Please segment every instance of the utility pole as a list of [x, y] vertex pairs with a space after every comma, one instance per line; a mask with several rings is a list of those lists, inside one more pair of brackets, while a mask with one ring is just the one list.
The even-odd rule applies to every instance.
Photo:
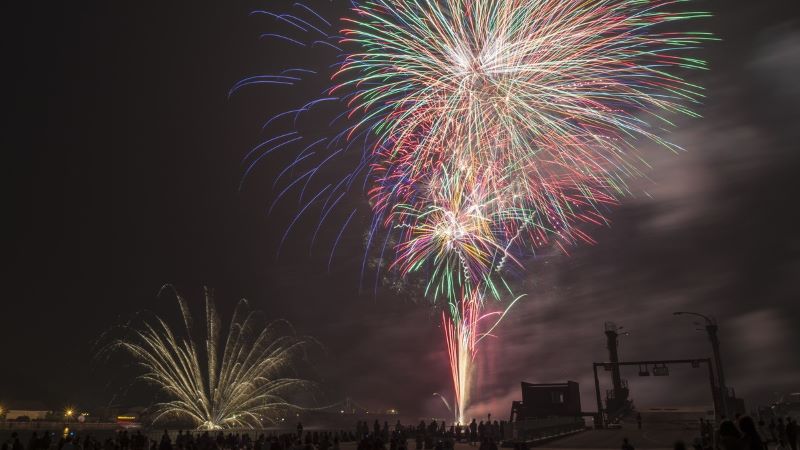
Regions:
[[720, 353], [720, 345], [718, 335], [718, 326], [716, 320], [712, 317], [694, 312], [679, 311], [672, 314], [677, 315], [692, 315], [704, 319], [705, 323], [705, 329], [711, 342], [718, 380], [718, 387], [720, 402], [722, 409], [722, 415], [730, 418], [730, 411], [728, 408], [728, 391], [726, 386]]

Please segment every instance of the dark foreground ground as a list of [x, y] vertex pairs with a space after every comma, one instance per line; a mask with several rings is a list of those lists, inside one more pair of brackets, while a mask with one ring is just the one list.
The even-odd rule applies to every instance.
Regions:
[[[625, 424], [623, 429], [607, 430], [589, 430], [542, 444], [535, 449], [619, 449], [624, 438], [628, 438], [636, 449], [672, 449], [675, 442], [680, 440], [689, 445], [697, 435], [697, 431], [692, 429], [682, 429], [681, 427], [645, 426], [643, 430], [638, 430], [634, 424]], [[101, 441], [114, 435], [114, 431], [108, 430], [81, 431], [81, 435], [88, 433]], [[478, 450], [477, 446], [457, 442], [455, 450]], [[341, 450], [355, 450], [358, 445], [354, 442], [341, 444]], [[146, 432], [152, 439], [158, 439], [163, 431], [154, 429]], [[23, 445], [27, 445], [31, 431], [20, 431]], [[0, 443], [10, 436], [12, 430], [0, 430]], [[410, 439], [408, 443], [408, 449], [414, 449], [414, 442]], [[58, 433], [62, 430], [49, 430]], [[39, 430], [40, 435], [43, 430]]]

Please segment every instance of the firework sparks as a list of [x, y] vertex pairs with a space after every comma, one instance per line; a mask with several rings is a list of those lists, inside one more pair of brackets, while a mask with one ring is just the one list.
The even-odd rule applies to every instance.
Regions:
[[[435, 302], [443, 301], [443, 321], [460, 421], [469, 402], [469, 379], [483, 327], [492, 330], [505, 313], [484, 313], [486, 299], [515, 298], [502, 276], [510, 263], [522, 269], [524, 258], [547, 246], [593, 242], [580, 224], [607, 224], [602, 211], [628, 192], [628, 178], [640, 176], [645, 165], [636, 149], [644, 142], [653, 142], [673, 152], [681, 149], [661, 136], [675, 114], [697, 117], [690, 107], [702, 99], [702, 88], [679, 77], [686, 70], [706, 69], [705, 62], [690, 55], [704, 42], [714, 38], [708, 33], [684, 31], [674, 24], [709, 16], [706, 12], [681, 12], [676, 9], [690, 0], [503, 0], [471, 1], [357, 0], [334, 49], [345, 54], [332, 75], [334, 86], [320, 99], [291, 112], [295, 117], [323, 102], [342, 101], [347, 110], [330, 123], [350, 120], [339, 133], [326, 140], [328, 148], [339, 148], [287, 186], [287, 190], [306, 177], [305, 185], [332, 157], [362, 142], [364, 154], [357, 168], [338, 183], [325, 185], [299, 212], [295, 220], [317, 199], [324, 200], [320, 224], [360, 173], [364, 176], [373, 216], [368, 247], [377, 233], [389, 233], [381, 242], [393, 242], [390, 267], [405, 276], [415, 272], [427, 277], [426, 295]], [[310, 21], [330, 23], [318, 15], [306, 21], [289, 14], [272, 15], [309, 33], [322, 32], [323, 25], [308, 27]], [[266, 76], [245, 79], [246, 83], [296, 83], [295, 79]], [[277, 136], [276, 147], [297, 136], [295, 132]], [[305, 162], [307, 146], [291, 164]]]
[[469, 396], [469, 379], [483, 297], [475, 293], [493, 285], [492, 274], [516, 253], [546, 245], [551, 237], [568, 243], [592, 240], [575, 225], [582, 222], [605, 223], [598, 206], [615, 203], [626, 190], [626, 178], [640, 174], [635, 147], [642, 140], [651, 140], [673, 151], [679, 148], [659, 136], [659, 127], [669, 125], [668, 114], [696, 115], [685, 105], [698, 102], [702, 89], [675, 76], [677, 70], [705, 68], [704, 62], [684, 55], [710, 36], [704, 33], [674, 32], [663, 28], [669, 23], [708, 16], [704, 13], [668, 12], [671, 1], [607, 0], [504, 0], [477, 2], [458, 0], [423, 2], [398, 0], [391, 2], [366, 1], [356, 7], [343, 41], [356, 43], [361, 51], [349, 55], [336, 76], [346, 79], [334, 90], [355, 89], [348, 105], [359, 119], [350, 132], [367, 127], [375, 136], [373, 210], [386, 224], [404, 229], [404, 238], [397, 246], [397, 264], [404, 272], [429, 267], [432, 298], [445, 293], [451, 313], [443, 316], [460, 420]]
[[110, 348], [126, 351], [145, 371], [139, 379], [158, 387], [171, 400], [155, 405], [154, 422], [169, 417], [191, 421], [199, 429], [210, 430], [247, 427], [261, 427], [288, 411], [300, 408], [286, 399], [288, 394], [311, 386], [310, 382], [286, 376], [308, 343], [308, 339], [295, 336], [287, 322], [264, 323], [260, 313], [250, 311], [245, 300], [238, 302], [220, 354], [220, 321], [210, 292], [205, 290], [205, 338], [198, 344], [192, 337], [193, 322], [187, 303], [181, 296], [177, 297], [183, 320], [184, 335], [179, 337], [160, 316], [145, 322], [139, 327], [127, 327], [130, 337], [114, 341]]

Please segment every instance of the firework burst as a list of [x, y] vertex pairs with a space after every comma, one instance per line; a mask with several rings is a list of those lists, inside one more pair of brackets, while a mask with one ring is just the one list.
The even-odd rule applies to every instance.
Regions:
[[[303, 33], [326, 35], [321, 42], [343, 55], [331, 76], [333, 85], [322, 98], [286, 113], [295, 118], [322, 103], [342, 102], [347, 110], [329, 123], [341, 131], [305, 147], [288, 167], [306, 163], [311, 147], [334, 149], [286, 188], [302, 184], [301, 202], [310, 179], [332, 158], [359, 144], [364, 151], [358, 166], [339, 182], [327, 184], [301, 208], [292, 224], [315, 202], [323, 203], [320, 226], [358, 176], [363, 176], [373, 215], [367, 247], [383, 242], [379, 257], [393, 260], [387, 266], [405, 276], [414, 272], [427, 278], [426, 296], [441, 305], [459, 420], [463, 420], [469, 396], [470, 373], [479, 342], [505, 313], [483, 313], [487, 299], [515, 298], [503, 277], [509, 263], [523, 269], [523, 261], [540, 248], [593, 242], [581, 224], [605, 224], [604, 211], [628, 192], [628, 180], [641, 174], [646, 165], [636, 148], [653, 142], [673, 152], [681, 149], [662, 137], [673, 115], [697, 116], [690, 107], [702, 99], [702, 88], [680, 78], [684, 72], [707, 67], [690, 53], [712, 37], [709, 33], [685, 31], [682, 22], [710, 16], [704, 12], [680, 11], [689, 0], [356, 0], [339, 38], [324, 32], [332, 24], [300, 3], [294, 3], [298, 15], [265, 13]], [[245, 79], [244, 83], [294, 83], [297, 68], [291, 74]], [[263, 154], [302, 138], [297, 130], [279, 136]]]
[[126, 327], [129, 337], [115, 340], [108, 349], [127, 352], [145, 372], [138, 378], [157, 387], [171, 400], [154, 405], [154, 421], [170, 418], [190, 421], [199, 429], [212, 430], [229, 428], [260, 427], [289, 411], [299, 409], [287, 399], [289, 394], [312, 386], [308, 381], [285, 376], [293, 372], [293, 366], [310, 342], [308, 338], [296, 337], [287, 322], [280, 321], [265, 323], [260, 313], [251, 311], [244, 299], [237, 304], [225, 341], [221, 343], [220, 322], [211, 293], [205, 290], [205, 338], [197, 343], [193, 336], [193, 322], [186, 300], [177, 295], [183, 323], [183, 335], [179, 336], [160, 316], [139, 325]]

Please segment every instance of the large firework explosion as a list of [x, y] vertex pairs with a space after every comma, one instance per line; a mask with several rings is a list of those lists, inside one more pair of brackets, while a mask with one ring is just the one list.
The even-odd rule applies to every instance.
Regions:
[[309, 342], [308, 338], [296, 336], [288, 323], [283, 321], [265, 323], [261, 313], [249, 310], [247, 302], [243, 299], [237, 304], [225, 340], [221, 343], [221, 326], [211, 293], [205, 290], [205, 336], [200, 341], [193, 338], [193, 321], [187, 303], [181, 296], [177, 296], [183, 323], [183, 335], [178, 335], [161, 317], [155, 317], [140, 324], [125, 327], [126, 337], [114, 340], [107, 350], [122, 350], [131, 355], [144, 372], [140, 379], [159, 388], [170, 400], [154, 405], [154, 422], [164, 419], [190, 421], [199, 429], [209, 430], [250, 427], [260, 428], [291, 411], [299, 408], [287, 399], [288, 394], [311, 387], [310, 382], [287, 376], [293, 373], [294, 364]]
[[[302, 183], [301, 200], [312, 177], [333, 158], [357, 145], [364, 147], [360, 164], [337, 183], [328, 183], [302, 204], [295, 221], [316, 202], [322, 203], [320, 226], [360, 174], [364, 177], [373, 216], [368, 246], [380, 246], [380, 256], [393, 260], [385, 266], [404, 275], [415, 273], [428, 279], [425, 295], [435, 303], [444, 302], [444, 327], [456, 397], [457, 419], [462, 422], [468, 402], [470, 376], [479, 341], [503, 314], [484, 313], [487, 300], [516, 299], [503, 277], [509, 264], [522, 268], [524, 259], [540, 248], [593, 241], [582, 228], [584, 223], [605, 225], [604, 210], [628, 192], [627, 179], [640, 175], [645, 165], [636, 149], [644, 143], [656, 143], [671, 151], [680, 150], [661, 136], [675, 114], [696, 116], [689, 107], [700, 100], [702, 89], [679, 77], [684, 72], [706, 66], [690, 52], [712, 37], [707, 33], [685, 31], [681, 22], [709, 16], [705, 13], [679, 11], [685, 0], [352, 0], [352, 11], [338, 37], [328, 33], [332, 23], [300, 2], [292, 5], [295, 12], [274, 13], [262, 11], [300, 34], [323, 35], [310, 45], [333, 47], [343, 55], [331, 76], [332, 86], [322, 98], [275, 117], [298, 117], [321, 103], [342, 102], [346, 112], [330, 122], [340, 130], [305, 147], [290, 165], [291, 169], [311, 156], [311, 147], [330, 149], [280, 193]], [[280, 75], [248, 78], [235, 87], [260, 82], [298, 84], [305, 69], [289, 69]], [[305, 138], [296, 130], [271, 139], [257, 149], [258, 158], [280, 147]], [[306, 45], [301, 40], [270, 32], [290, 45]], [[393, 242], [389, 252], [379, 244]]]

